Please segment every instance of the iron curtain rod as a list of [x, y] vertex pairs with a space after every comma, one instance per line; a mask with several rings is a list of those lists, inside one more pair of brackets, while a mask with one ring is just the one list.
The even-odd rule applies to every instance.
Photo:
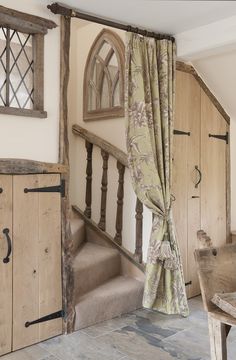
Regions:
[[54, 3], [52, 4], [47, 6], [47, 8], [51, 10], [51, 12], [58, 15], [62, 15], [68, 17], [72, 17], [77, 18], [104, 25], [123, 30], [125, 31], [132, 32], [143, 35], [144, 36], [152, 37], [160, 40], [163, 39], [171, 40], [173, 43], [176, 39], [170, 35], [164, 34], [158, 34], [154, 32], [149, 31], [140, 29], [138, 27], [134, 27], [120, 23], [119, 23], [109, 20], [101, 18], [95, 16], [80, 12], [75, 9], [70, 8], [63, 5], [63, 4], [58, 3]]

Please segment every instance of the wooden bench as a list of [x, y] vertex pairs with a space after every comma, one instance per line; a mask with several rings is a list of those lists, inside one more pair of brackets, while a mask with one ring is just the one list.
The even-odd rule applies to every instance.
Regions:
[[213, 248], [195, 250], [195, 256], [203, 301], [204, 307], [208, 314], [209, 334], [210, 338], [211, 356], [211, 360], [227, 360], [227, 336], [232, 326], [236, 326], [236, 319], [221, 310], [210, 301], [216, 293], [231, 293], [236, 291], [236, 273], [235, 269], [236, 265], [236, 244], [230, 244], [219, 248]]

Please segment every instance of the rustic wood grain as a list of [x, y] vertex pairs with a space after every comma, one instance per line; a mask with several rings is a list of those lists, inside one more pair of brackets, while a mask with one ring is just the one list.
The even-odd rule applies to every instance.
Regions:
[[[74, 328], [75, 310], [73, 304], [74, 282], [74, 275], [72, 267], [73, 256], [72, 258], [73, 251], [73, 247], [70, 224], [70, 213], [69, 190], [69, 169], [67, 169], [67, 173], [63, 174], [62, 179], [65, 180], [65, 196], [62, 200], [62, 269], [63, 297], [63, 308], [66, 313], [66, 317], [64, 318], [63, 329], [64, 334], [73, 332]], [[60, 102], [59, 147], [59, 162], [67, 166], [69, 165], [69, 152], [68, 129], [68, 102], [67, 98], [68, 94], [69, 70], [70, 57], [69, 59], [70, 49], [71, 19], [67, 17], [61, 16], [61, 49], [60, 55], [61, 59], [60, 70]]]
[[0, 26], [10, 26], [10, 28], [23, 32], [35, 34], [33, 33], [39, 33], [46, 34], [48, 29], [52, 29], [57, 27], [56, 23], [50, 20], [40, 17], [15, 10], [7, 8], [3, 6], [0, 6]]
[[202, 89], [206, 94], [217, 109], [221, 114], [227, 123], [230, 124], [230, 118], [229, 116], [224, 109], [213, 93], [210, 90], [203, 80], [196, 71], [193, 66], [189, 65], [179, 61], [177, 61], [176, 64], [176, 69], [180, 71], [192, 74], [198, 82]]
[[119, 245], [122, 245], [122, 239], [123, 219], [123, 209], [124, 189], [124, 180], [125, 166], [118, 161], [117, 162], [117, 167], [119, 176], [118, 181], [117, 201], [117, 205], [116, 222], [116, 233], [114, 239]]
[[8, 115], [21, 116], [39, 118], [47, 118], [47, 113], [46, 111], [30, 109], [26, 109], [20, 108], [0, 106], [0, 113], [3, 114]]
[[76, 124], [72, 126], [72, 130], [74, 134], [90, 142], [99, 147], [119, 161], [122, 164], [127, 167], [128, 167], [128, 165], [127, 154], [110, 143], [96, 135], [89, 131]]
[[224, 311], [235, 318], [236, 318], [236, 292], [231, 292], [233, 293], [216, 293], [213, 297], [211, 301], [216, 305], [222, 310]]
[[10, 159], [6, 158], [4, 159], [0, 159], [0, 174], [24, 174], [57, 173], [66, 173], [68, 170], [68, 166], [62, 164], [52, 163], [47, 163], [38, 161], [22, 159]]
[[219, 320], [212, 318], [210, 314], [209, 313], [208, 320], [209, 332], [210, 340], [211, 360], [227, 360], [227, 356], [226, 329], [226, 325]]
[[109, 154], [103, 150], [101, 150], [101, 154], [103, 159], [103, 169], [102, 180], [101, 193], [101, 197], [100, 220], [98, 225], [101, 230], [105, 231], [106, 229], [106, 206], [107, 202], [108, 178], [108, 164]]
[[9, 235], [12, 241], [13, 239], [12, 234], [12, 198], [13, 194], [12, 183], [12, 176], [6, 175], [0, 175], [0, 188], [2, 189], [0, 195], [0, 252], [1, 256], [0, 261], [0, 279], [1, 283], [0, 292], [0, 320], [0, 340], [0, 355], [6, 354], [11, 351], [12, 341], [12, 301], [13, 297], [12, 290], [12, 284], [13, 280], [12, 273], [12, 254], [11, 254], [9, 263], [4, 263], [3, 260], [6, 256], [8, 251], [8, 247], [6, 239], [6, 236], [3, 232], [4, 227], [9, 229]]
[[34, 110], [43, 111], [44, 109], [44, 35], [40, 34], [35, 34], [33, 37], [33, 52], [34, 70], [34, 74], [33, 78], [34, 82], [34, 91], [33, 95], [34, 99]]

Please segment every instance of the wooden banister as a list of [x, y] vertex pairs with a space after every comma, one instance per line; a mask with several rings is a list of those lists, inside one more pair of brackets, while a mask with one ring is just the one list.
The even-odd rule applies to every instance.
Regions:
[[106, 229], [106, 211], [107, 195], [108, 175], [107, 176], [108, 169], [108, 165], [109, 153], [108, 153], [103, 150], [101, 150], [101, 154], [103, 159], [103, 168], [101, 192], [102, 192], [101, 197], [101, 207], [100, 211], [101, 215], [100, 220], [98, 225], [101, 230], [105, 231]]
[[[103, 160], [102, 165], [101, 194], [100, 217], [98, 224], [96, 224], [98, 231], [106, 233], [106, 214], [107, 202], [108, 180], [108, 160], [110, 155], [114, 157], [117, 161], [118, 177], [117, 202], [116, 221], [116, 231], [115, 236], [111, 239], [120, 247], [122, 247], [123, 214], [124, 192], [124, 180], [125, 168], [128, 167], [128, 157], [124, 152], [113, 145], [94, 134], [76, 124], [72, 128], [73, 133], [85, 140], [87, 155], [86, 180], [86, 194], [85, 199], [86, 207], [83, 215], [88, 219], [91, 219], [92, 209], [91, 207], [92, 203], [92, 159], [93, 145], [98, 146], [101, 150], [101, 155]], [[139, 264], [142, 264], [143, 230], [143, 204], [137, 199], [135, 212], [136, 226], [136, 231], [135, 252], [133, 256], [134, 260]]]
[[79, 136], [86, 140], [87, 141], [97, 146], [114, 157], [116, 159], [122, 164], [127, 167], [128, 167], [128, 165], [127, 154], [110, 143], [96, 135], [89, 131], [76, 124], [72, 126], [72, 130], [74, 134]]
[[124, 180], [125, 166], [118, 161], [117, 162], [117, 167], [119, 175], [118, 182], [117, 200], [117, 204], [116, 223], [116, 234], [114, 238], [114, 239], [120, 246], [122, 243], [122, 239], [123, 219], [123, 208], [124, 188]]
[[91, 213], [92, 193], [92, 158], [93, 144], [87, 141], [86, 140], [85, 146], [86, 144], [87, 154], [87, 159], [86, 178], [86, 198], [85, 196], [86, 207], [84, 212], [87, 217], [90, 218], [91, 218]]

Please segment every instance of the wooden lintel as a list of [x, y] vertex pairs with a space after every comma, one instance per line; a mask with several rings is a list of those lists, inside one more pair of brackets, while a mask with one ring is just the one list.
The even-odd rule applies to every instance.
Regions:
[[177, 61], [176, 64], [176, 70], [177, 70], [188, 73], [193, 75], [199, 84], [200, 86], [212, 102], [223, 117], [228, 124], [230, 124], [230, 117], [224, 109], [213, 93], [211, 91], [200, 76], [199, 75], [193, 66], [180, 61]]
[[47, 30], [50, 29], [57, 27], [56, 23], [50, 20], [44, 18], [29, 14], [25, 13], [2, 6], [0, 6], [0, 24], [1, 26], [5, 26], [10, 25], [11, 28], [24, 32], [31, 33], [47, 33]]
[[68, 171], [68, 167], [64, 165], [56, 163], [49, 163], [31, 160], [21, 159], [11, 159], [3, 158], [5, 159], [0, 159], [0, 174], [33, 174], [56, 173], [65, 173]]

